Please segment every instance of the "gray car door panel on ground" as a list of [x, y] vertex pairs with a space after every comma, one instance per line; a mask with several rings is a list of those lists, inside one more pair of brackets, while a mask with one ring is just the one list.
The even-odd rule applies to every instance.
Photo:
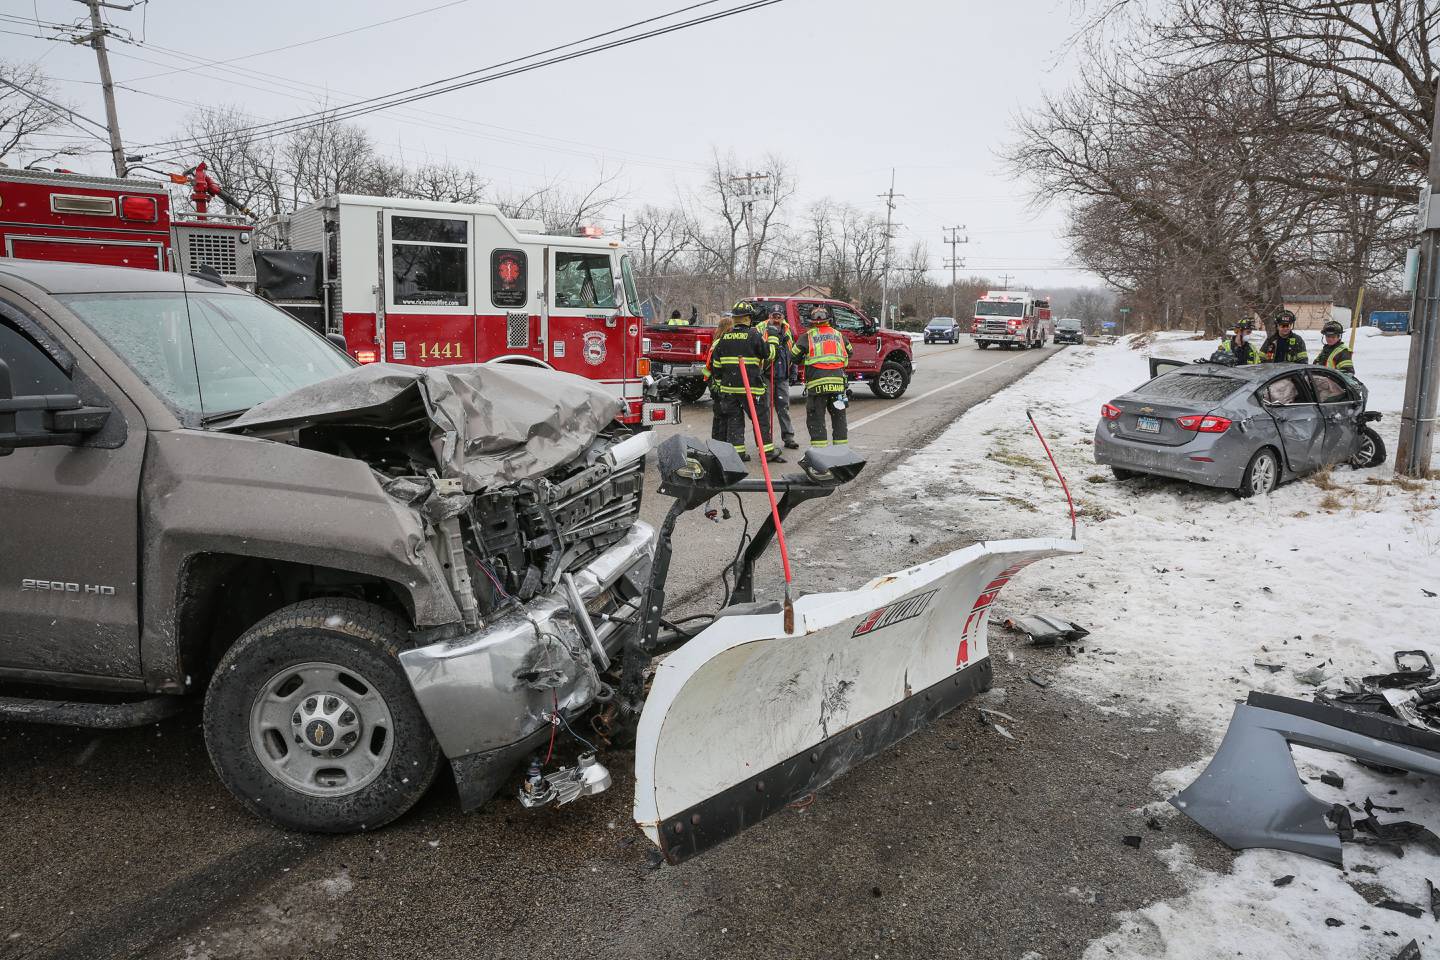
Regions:
[[99, 443], [18, 448], [0, 460], [0, 529], [5, 530], [5, 549], [0, 552], [0, 627], [0, 668], [111, 677], [139, 677], [138, 494], [145, 446], [145, 424], [137, 408], [78, 350], [62, 358], [71, 368], [67, 375], [60, 360], [19, 329], [40, 330], [55, 350], [63, 341], [37, 316], [7, 303], [0, 312], [0, 353], [11, 369], [15, 396], [74, 392], [89, 404], [109, 406], [112, 420]]
[[1290, 472], [1297, 474], [1313, 471], [1321, 465], [1324, 449], [1325, 429], [1323, 416], [1299, 374], [1290, 374], [1271, 381], [1259, 390], [1262, 404], [1275, 423], [1280, 437], [1286, 463]]

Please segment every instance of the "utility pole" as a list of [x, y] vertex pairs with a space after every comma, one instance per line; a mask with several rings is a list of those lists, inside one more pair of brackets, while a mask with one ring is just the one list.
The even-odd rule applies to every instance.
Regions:
[[895, 176], [895, 171], [892, 167], [892, 176], [889, 190], [885, 193], [876, 196], [885, 199], [887, 211], [885, 233], [885, 244], [882, 277], [882, 294], [881, 315], [879, 323], [881, 328], [886, 327], [888, 318], [888, 284], [890, 265], [892, 230], [894, 226], [901, 226], [893, 223], [894, 199], [898, 196], [905, 196], [894, 192]]
[[744, 184], [735, 192], [735, 198], [742, 204], [742, 215], [745, 222], [747, 234], [747, 268], [750, 298], [756, 296], [756, 277], [758, 258], [754, 245], [753, 218], [753, 204], [771, 194], [770, 174], [750, 172], [743, 176], [733, 176], [728, 179], [731, 184]]
[[944, 241], [951, 246], [951, 257], [944, 265], [949, 267], [952, 271], [952, 303], [951, 318], [958, 320], [958, 291], [957, 268], [964, 265], [957, 257], [956, 249], [958, 245], [968, 243], [968, 237], [960, 240], [960, 232], [964, 230], [964, 226], [954, 226], [946, 229], [951, 233]]
[[1008, 290], [1008, 286], [1012, 275], [1006, 273], [1002, 275], [1002, 290]]
[[1396, 454], [1396, 474], [1417, 478], [1427, 477], [1431, 467], [1434, 426], [1437, 408], [1437, 375], [1440, 371], [1440, 96], [1436, 96], [1429, 169], [1429, 194], [1425, 205], [1419, 269], [1412, 307], [1412, 332], [1400, 431]]
[[91, 33], [75, 38], [72, 42], [79, 43], [89, 42], [96, 52], [106, 113], [112, 157], [116, 176], [123, 178], [127, 176], [126, 158], [123, 148], [114, 94], [114, 87], [109, 65], [105, 41], [108, 31], [101, 18], [100, 8], [104, 7], [128, 12], [134, 8], [134, 4], [124, 5], [106, 2], [102, 0], [78, 0], [90, 9]]

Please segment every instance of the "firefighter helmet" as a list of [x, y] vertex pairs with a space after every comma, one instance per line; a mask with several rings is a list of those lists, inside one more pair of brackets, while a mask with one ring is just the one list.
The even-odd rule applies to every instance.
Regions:
[[735, 303], [730, 312], [733, 317], [739, 318], [743, 317], [753, 319], [758, 319], [764, 316], [764, 310], [757, 304], [748, 300], [740, 300]]
[[1250, 320], [1246, 319], [1242, 319], [1235, 323], [1233, 329], [1237, 331], [1253, 331], [1255, 327], [1254, 323]]
[[1275, 322], [1277, 326], [1282, 324], [1294, 326], [1296, 322], [1296, 317], [1294, 313], [1288, 310], [1282, 310], [1276, 315]]
[[1336, 320], [1326, 321], [1322, 328], [1322, 335], [1333, 335], [1338, 337], [1342, 335], [1344, 331], [1343, 325]]

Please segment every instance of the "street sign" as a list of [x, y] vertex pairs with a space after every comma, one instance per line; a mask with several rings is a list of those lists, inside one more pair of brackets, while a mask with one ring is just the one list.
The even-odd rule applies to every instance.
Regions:
[[1118, 324], [1114, 321], [1102, 321], [1102, 329], [1114, 329]]
[[1118, 312], [1123, 315], [1127, 315], [1131, 312], [1131, 308], [1127, 307], [1118, 307]]

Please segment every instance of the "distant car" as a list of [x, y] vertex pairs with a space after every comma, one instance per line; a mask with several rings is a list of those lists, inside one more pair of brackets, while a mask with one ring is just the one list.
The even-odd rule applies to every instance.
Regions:
[[1271, 492], [1286, 481], [1340, 462], [1369, 468], [1385, 461], [1384, 440], [1367, 424], [1381, 415], [1365, 409], [1369, 392], [1361, 382], [1333, 371], [1296, 364], [1232, 366], [1151, 359], [1151, 380], [1103, 405], [1093, 444], [1096, 464], [1109, 465], [1118, 480], [1145, 474], [1180, 479], [1204, 485], [1235, 490], [1242, 497]]
[[1079, 319], [1063, 318], [1057, 321], [1053, 339], [1056, 344], [1066, 343], [1083, 344], [1084, 340], [1083, 324]]
[[946, 317], [935, 317], [929, 322], [924, 330], [924, 342], [927, 344], [931, 343], [946, 342], [953, 344], [957, 343], [961, 328], [954, 318]]

